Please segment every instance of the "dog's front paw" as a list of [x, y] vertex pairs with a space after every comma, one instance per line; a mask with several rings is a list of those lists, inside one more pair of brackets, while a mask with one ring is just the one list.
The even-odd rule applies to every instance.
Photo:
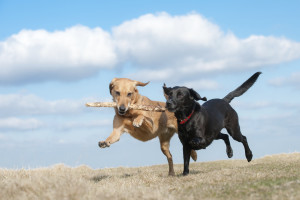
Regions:
[[187, 170], [185, 171], [183, 171], [182, 175], [185, 176], [189, 174], [189, 171]]
[[201, 139], [203, 138], [196, 137], [191, 140], [189, 142], [190, 147], [195, 150], [204, 149], [205, 149], [205, 140]]
[[133, 122], [133, 126], [138, 127], [140, 127], [142, 124], [144, 120], [144, 119], [143, 115], [142, 117], [138, 116], [140, 117], [135, 118]]
[[196, 147], [200, 146], [200, 139], [198, 138], [193, 138], [189, 143], [192, 147]]
[[231, 158], [233, 155], [233, 151], [230, 145], [228, 148], [227, 146], [226, 152], [228, 156], [228, 158]]
[[105, 141], [100, 141], [98, 144], [100, 148], [105, 148], [110, 146], [110, 143]]
[[175, 176], [175, 172], [174, 171], [170, 171], [168, 175], [171, 176]]

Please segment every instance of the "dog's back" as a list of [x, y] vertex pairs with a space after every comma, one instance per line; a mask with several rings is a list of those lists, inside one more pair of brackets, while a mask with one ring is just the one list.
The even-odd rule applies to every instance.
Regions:
[[237, 120], [237, 114], [235, 110], [233, 109], [229, 103], [222, 99], [212, 99], [202, 104], [202, 109], [204, 109], [207, 114], [206, 130], [207, 129], [210, 133], [213, 129], [214, 131], [213, 132], [217, 133], [221, 131], [222, 128], [226, 127], [227, 124], [232, 120]]

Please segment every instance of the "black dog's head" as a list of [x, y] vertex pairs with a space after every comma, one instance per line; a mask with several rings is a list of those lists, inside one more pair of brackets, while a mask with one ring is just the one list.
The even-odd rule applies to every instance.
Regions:
[[197, 92], [192, 89], [184, 87], [179, 87], [177, 86], [172, 88], [170, 87], [166, 87], [165, 83], [163, 87], [165, 97], [167, 101], [166, 103], [166, 107], [168, 111], [173, 112], [175, 112], [183, 109], [187, 107], [188, 106], [193, 105], [193, 102], [196, 101], [201, 100], [205, 101], [207, 100], [206, 97], [204, 97], [202, 98]]

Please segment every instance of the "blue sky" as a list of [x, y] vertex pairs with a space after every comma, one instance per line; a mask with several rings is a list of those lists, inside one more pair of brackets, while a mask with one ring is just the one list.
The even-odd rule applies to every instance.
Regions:
[[[136, 140], [128, 134], [123, 134], [120, 141], [105, 149], [98, 149], [97, 142], [106, 139], [112, 130], [113, 110], [109, 108], [85, 108], [84, 103], [90, 101], [111, 101], [108, 89], [109, 82], [115, 77], [126, 77], [151, 83], [143, 88], [139, 88], [140, 93], [154, 100], [164, 101], [161, 87], [165, 82], [168, 86], [183, 85], [194, 88], [203, 96], [210, 98], [221, 98], [238, 86], [256, 71], [264, 72], [256, 83], [245, 95], [233, 100], [232, 105], [239, 113], [242, 132], [246, 135], [255, 159], [266, 155], [299, 151], [300, 77], [300, 49], [299, 2], [294, 1], [137, 1], [11, 1], [0, 0], [0, 167], [11, 168], [32, 168], [64, 163], [71, 166], [88, 165], [94, 168], [125, 166], [141, 166], [167, 163], [165, 157], [160, 151], [159, 143], [157, 138], [145, 143]], [[198, 152], [199, 161], [227, 159], [224, 144], [216, 140], [209, 148]], [[182, 148], [176, 134], [171, 140], [171, 150], [175, 163], [182, 163]], [[234, 154], [233, 159], [245, 159], [242, 145], [231, 139]]]

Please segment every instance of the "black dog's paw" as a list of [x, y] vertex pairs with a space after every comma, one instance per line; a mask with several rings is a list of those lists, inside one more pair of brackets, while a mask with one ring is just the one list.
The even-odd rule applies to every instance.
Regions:
[[192, 146], [195, 147], [195, 146], [199, 146], [200, 144], [200, 138], [194, 138], [188, 143]]
[[228, 158], [231, 158], [233, 155], [233, 151], [231, 147], [232, 146], [228, 147], [227, 146], [226, 151]]
[[185, 176], [189, 174], [189, 171], [184, 171], [182, 175]]
[[195, 150], [204, 149], [205, 149], [205, 142], [202, 138], [196, 137], [191, 140], [189, 142], [190, 147]]
[[252, 160], [253, 156], [252, 152], [250, 151], [251, 152], [247, 152], [246, 155], [247, 161], [250, 162]]

